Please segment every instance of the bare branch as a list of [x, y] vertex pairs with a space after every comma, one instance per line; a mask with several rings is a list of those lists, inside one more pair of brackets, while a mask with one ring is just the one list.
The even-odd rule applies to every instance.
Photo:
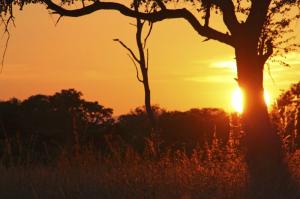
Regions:
[[118, 42], [129, 52], [136, 62], [140, 63], [140, 61], [136, 56], [132, 50], [125, 44], [120, 40], [118, 39], [114, 39], [112, 40]]
[[223, 13], [223, 20], [229, 31], [233, 34], [237, 33], [238, 29], [239, 22], [238, 21], [235, 12], [235, 8], [234, 4], [232, 0], [221, 0], [223, 1], [217, 0], [211, 0], [213, 3], [214, 4], [220, 8]]
[[147, 55], [146, 60], [146, 69], [148, 72], [149, 64], [149, 50], [147, 48], [147, 53], [146, 57]]
[[143, 48], [145, 49], [147, 42], [148, 39], [152, 31], [153, 25], [154, 24], [150, 22], [148, 23], [151, 23], [149, 25], [149, 27], [150, 25], [149, 30], [144, 40], [144, 47]]
[[270, 78], [274, 86], [275, 85], [276, 87], [276, 83], [271, 72], [270, 66], [271, 65], [267, 63], [266, 66], [267, 64], [267, 71]]
[[6, 33], [7, 34], [7, 38], [4, 46], [4, 50], [2, 55], [1, 66], [0, 73], [2, 73], [4, 65], [5, 58], [7, 51], [10, 38], [9, 25], [12, 23], [15, 28], [15, 26], [13, 12], [12, 7], [10, 7], [10, 15], [8, 19], [6, 20], [4, 19], [2, 15], [1, 16], [1, 22], [4, 26], [4, 30], [3, 37]]
[[138, 68], [135, 61], [131, 55], [129, 54], [127, 54], [133, 63], [135, 67], [136, 71], [136, 76], [139, 82], [143, 83], [143, 80], [139, 77], [139, 73]]
[[136, 24], [130, 23], [128, 24], [131, 25], [135, 27], [136, 27]]
[[209, 26], [210, 14], [210, 12], [212, 4], [211, 0], [202, 0], [203, 5], [205, 9], [205, 21], [204, 26], [207, 27]]
[[152, 22], [152, 23], [160, 21], [167, 19], [182, 18], [188, 21], [197, 32], [201, 35], [208, 38], [222, 42], [231, 46], [235, 46], [232, 37], [229, 35], [218, 31], [209, 27], [203, 27], [198, 20], [191, 12], [184, 8], [180, 9], [163, 9], [159, 11], [150, 13], [146, 13], [138, 12], [127, 7], [119, 3], [111, 2], [104, 2], [96, 1], [92, 4], [82, 8], [70, 10], [64, 8], [54, 3], [50, 0], [43, 0], [47, 5], [49, 9], [54, 10], [56, 14], [59, 14], [64, 16], [77, 17], [89, 14], [99, 10], [117, 10], [122, 14], [126, 16], [147, 20]]
[[55, 26], [57, 26], [59, 22], [62, 18], [64, 16], [60, 15], [55, 24]]
[[11, 32], [7, 31], [7, 35], [8, 35], [6, 40], [4, 50], [2, 56], [1, 64], [1, 68], [0, 73], [2, 73], [4, 65], [5, 58], [8, 47], [8, 45], [10, 38], [10, 33]]

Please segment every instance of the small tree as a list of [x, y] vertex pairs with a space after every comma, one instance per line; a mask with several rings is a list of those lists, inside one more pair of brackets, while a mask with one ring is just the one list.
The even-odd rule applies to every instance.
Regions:
[[[142, 83], [144, 88], [144, 103], [147, 114], [150, 122], [153, 129], [155, 129], [156, 123], [154, 114], [152, 109], [151, 102], [151, 94], [150, 90], [148, 73], [149, 63], [149, 52], [146, 48], [147, 41], [151, 33], [153, 25], [153, 23], [149, 22], [149, 29], [143, 41], [142, 36], [144, 26], [147, 21], [141, 19], [141, 18], [137, 17], [135, 27], [136, 25], [136, 42], [138, 50], [138, 56], [134, 53], [132, 49], [130, 48], [120, 40], [119, 39], [115, 39], [113, 40], [118, 42], [129, 52], [128, 56], [132, 61], [135, 67], [136, 71], [136, 76], [138, 80], [138, 81]], [[133, 5], [135, 10], [138, 12], [139, 11], [140, 1], [134, 1]], [[139, 75], [139, 70], [137, 66], [138, 64], [143, 77], [141, 79]]]
[[[79, 146], [95, 143], [99, 148], [99, 142], [104, 141], [104, 135], [109, 133], [114, 123], [112, 116], [113, 111], [111, 108], [107, 108], [96, 102], [87, 101], [82, 98], [82, 93], [73, 89], [66, 89], [49, 96], [45, 95], [37, 95], [31, 96], [27, 99], [20, 101], [16, 99], [0, 102], [0, 148], [4, 146], [1, 145], [1, 139], [15, 140], [15, 148], [23, 147], [25, 153], [39, 153], [39, 158], [53, 158], [52, 156], [57, 155], [61, 147], [71, 149], [80, 150]], [[21, 158], [25, 158], [26, 154], [19, 154]], [[20, 150], [13, 150], [17, 153], [24, 153]], [[46, 157], [47, 154], [52, 157]], [[1, 149], [0, 152], [1, 157]]]

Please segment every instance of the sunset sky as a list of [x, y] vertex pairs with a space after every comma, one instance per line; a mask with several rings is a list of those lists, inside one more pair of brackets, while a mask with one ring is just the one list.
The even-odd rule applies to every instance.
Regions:
[[[13, 96], [22, 99], [35, 94], [51, 94], [62, 89], [73, 88], [83, 92], [85, 99], [99, 101], [102, 105], [113, 108], [115, 116], [127, 112], [132, 108], [143, 105], [143, 85], [136, 80], [134, 67], [126, 52], [120, 45], [113, 41], [114, 38], [119, 38], [131, 47], [135, 49], [135, 27], [130, 25], [134, 20], [112, 11], [99, 12], [80, 18], [62, 18], [56, 27], [55, 24], [57, 16], [51, 16], [42, 5], [25, 7], [23, 12], [16, 12], [16, 28], [11, 29], [11, 37], [2, 74], [0, 74], [0, 99], [7, 100]], [[201, 37], [183, 20], [176, 19], [155, 23], [148, 45], [150, 54], [149, 73], [153, 104], [157, 104], [169, 110], [186, 110], [193, 107], [220, 107], [228, 111], [232, 110], [231, 105], [232, 92], [237, 88], [233, 49], [227, 46], [214, 41], [202, 42], [205, 38]], [[268, 91], [272, 99], [278, 95], [281, 89], [286, 89], [292, 83], [299, 81], [300, 71], [300, 54], [291, 53], [287, 55], [287, 61], [292, 67], [288, 68], [272, 63], [270, 70], [274, 81], [273, 83], [268, 73], [265, 73], [265, 87]], [[296, 41], [300, 41], [300, 27], [295, 23], [295, 29], [299, 36]], [[1, 44], [3, 49], [3, 38]]]

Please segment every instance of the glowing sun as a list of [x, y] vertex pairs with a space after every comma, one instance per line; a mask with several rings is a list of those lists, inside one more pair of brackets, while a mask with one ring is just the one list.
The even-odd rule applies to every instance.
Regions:
[[[238, 88], [234, 90], [232, 94], [231, 104], [234, 111], [239, 112], [237, 113], [242, 113], [243, 111], [243, 94], [240, 88]], [[264, 99], [267, 106], [269, 106], [271, 103], [271, 98], [268, 91], [265, 90], [264, 95]]]

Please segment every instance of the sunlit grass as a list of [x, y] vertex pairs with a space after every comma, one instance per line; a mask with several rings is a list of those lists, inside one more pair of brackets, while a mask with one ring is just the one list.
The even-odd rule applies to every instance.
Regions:
[[[0, 164], [0, 194], [1, 198], [56, 198], [60, 199], [73, 198], [81, 199], [86, 198], [92, 199], [101, 198], [162, 198], [179, 198], [190, 199], [194, 198], [217, 199], [249, 199], [248, 180], [248, 176], [246, 164], [242, 152], [235, 147], [231, 142], [226, 146], [221, 147], [215, 140], [213, 144], [202, 149], [195, 148], [191, 154], [187, 154], [183, 150], [159, 152], [154, 149], [150, 139], [143, 155], [138, 153], [128, 146], [122, 151], [119, 147], [112, 148], [110, 155], [102, 155], [94, 151], [84, 150], [74, 156], [63, 153], [55, 164], [47, 165], [30, 165], [24, 166], [20, 165], [9, 167]], [[300, 165], [300, 153], [295, 152], [288, 160], [290, 167], [294, 177], [299, 181], [300, 177], [299, 167]]]
[[78, 154], [73, 156], [62, 154], [57, 163], [51, 166], [40, 165], [9, 167], [0, 166], [0, 198], [79, 198], [183, 198], [228, 198], [237, 199], [244, 198], [246, 178], [247, 176], [245, 164], [241, 155], [232, 148], [225, 147], [223, 151], [215, 144], [205, 149], [194, 149], [192, 153], [188, 155], [183, 150], [159, 152], [154, 150], [151, 139], [144, 153], [142, 154], [135, 152], [129, 145], [123, 152], [117, 147], [112, 148], [110, 155], [103, 155], [86, 150], [84, 150]]

